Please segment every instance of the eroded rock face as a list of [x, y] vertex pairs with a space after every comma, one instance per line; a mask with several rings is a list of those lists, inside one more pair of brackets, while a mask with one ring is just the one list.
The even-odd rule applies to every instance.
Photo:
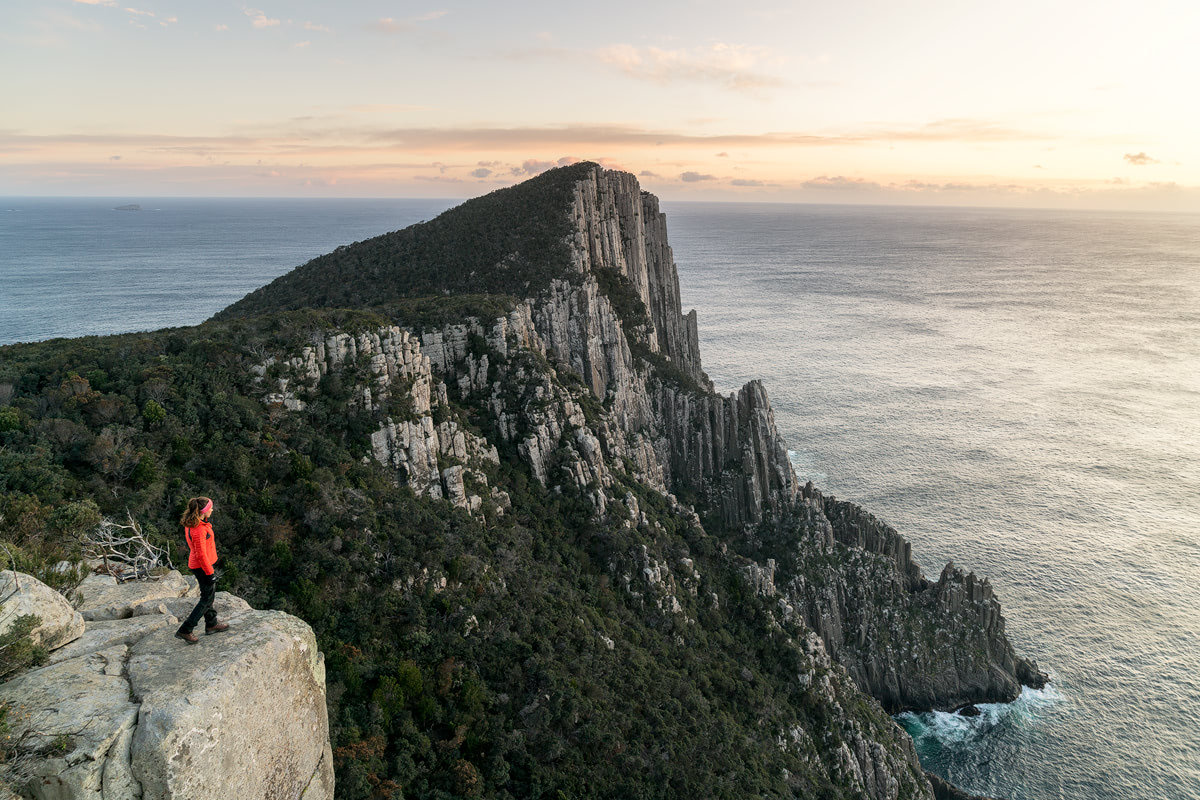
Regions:
[[13, 787], [29, 797], [51, 800], [82, 798], [90, 800], [111, 800], [140, 796], [115, 789], [104, 791], [105, 771], [120, 772], [129, 759], [129, 732], [138, 722], [138, 705], [130, 699], [129, 683], [124, 674], [129, 648], [122, 643], [23, 674], [0, 686], [0, 701], [14, 705], [9, 714], [15, 737], [25, 749], [45, 754], [34, 763], [34, 779], [28, 787]]
[[[133, 616], [86, 621], [81, 637], [51, 653], [51, 663], [0, 684], [0, 702], [10, 703], [11, 738], [36, 754], [31, 782], [16, 788], [23, 796], [43, 800], [126, 800], [133, 798], [304, 798], [322, 800], [333, 797], [333, 766], [328, 736], [323, 661], [310, 628], [301, 620], [281, 612], [252, 610], [241, 598], [221, 592], [218, 610], [231, 628], [191, 646], [174, 637], [180, 615], [191, 611], [194, 598], [154, 597], [164, 590], [158, 582], [125, 584], [121, 602], [139, 594], [147, 598], [132, 608]], [[112, 602], [113, 594], [94, 593], [105, 608], [128, 608]], [[106, 581], [92, 581], [93, 587], [117, 588]]]
[[78, 638], [84, 632], [84, 618], [57, 592], [31, 576], [18, 572], [6, 570], [0, 572], [0, 633], [8, 632], [19, 618], [28, 615], [36, 615], [42, 622], [30, 633], [34, 643], [52, 650]]
[[133, 646], [127, 668], [133, 696], [140, 701], [138, 724], [132, 743], [132, 772], [142, 785], [144, 798], [297, 798], [323, 763], [328, 737], [324, 684], [324, 662], [311, 629], [302, 621], [280, 611], [246, 611], [234, 619], [228, 632], [204, 638], [200, 646], [182, 646], [168, 629], [152, 633]]
[[911, 545], [895, 530], [855, 505], [823, 495], [809, 484], [797, 509], [780, 528], [790, 538], [782, 565], [789, 578], [778, 588], [788, 608], [801, 615], [821, 637], [828, 651], [850, 674], [862, 690], [876, 698], [890, 712], [937, 709], [950, 710], [978, 702], [1009, 702], [1019, 695], [1022, 684], [1040, 688], [1047, 680], [1035, 663], [1017, 656], [1006, 636], [1000, 604], [988, 581], [948, 564], [936, 583], [925, 578], [911, 556]]

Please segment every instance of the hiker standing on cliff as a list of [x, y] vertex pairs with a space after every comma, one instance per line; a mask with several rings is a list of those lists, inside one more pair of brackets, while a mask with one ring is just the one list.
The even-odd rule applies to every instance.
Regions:
[[198, 581], [201, 594], [200, 600], [175, 635], [190, 645], [200, 641], [192, 632], [201, 618], [205, 618], [205, 634], [217, 633], [228, 629], [228, 624], [219, 622], [214, 607], [216, 577], [215, 564], [217, 557], [212, 527], [208, 520], [212, 513], [214, 505], [212, 500], [206, 497], [199, 497], [190, 499], [181, 520], [190, 552], [188, 566]]

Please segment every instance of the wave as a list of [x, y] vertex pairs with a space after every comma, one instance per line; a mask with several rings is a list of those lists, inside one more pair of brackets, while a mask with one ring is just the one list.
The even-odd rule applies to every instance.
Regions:
[[973, 707], [980, 712], [972, 717], [958, 712], [904, 712], [894, 717], [915, 741], [919, 752], [971, 743], [999, 727], [1026, 727], [1036, 724], [1048, 711], [1064, 702], [1066, 698], [1052, 682], [1039, 690], [1024, 686], [1018, 698], [1010, 703], [979, 704]]

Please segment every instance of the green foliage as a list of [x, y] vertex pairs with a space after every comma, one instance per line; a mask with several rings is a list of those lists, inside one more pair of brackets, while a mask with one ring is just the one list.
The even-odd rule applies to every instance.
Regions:
[[548, 291], [552, 279], [570, 277], [570, 260], [566, 242], [571, 232], [569, 213], [575, 183], [597, 165], [586, 162], [551, 170], [521, 184], [472, 199], [429, 221], [338, 249], [304, 264], [219, 313], [216, 320], [283, 310], [324, 307], [366, 308], [414, 297], [475, 294], [530, 296]]
[[166, 410], [153, 399], [149, 399], [143, 407], [142, 415], [148, 427], [156, 427], [160, 425], [165, 421], [167, 414]]
[[0, 635], [0, 681], [15, 673], [45, 662], [48, 653], [45, 648], [34, 643], [30, 634], [40, 623], [41, 619], [34, 615], [24, 615], [16, 619], [8, 629]]

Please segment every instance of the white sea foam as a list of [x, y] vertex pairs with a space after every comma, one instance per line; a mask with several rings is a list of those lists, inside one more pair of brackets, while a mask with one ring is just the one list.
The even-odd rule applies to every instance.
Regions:
[[828, 476], [817, 468], [817, 459], [814, 454], [789, 449], [787, 453], [794, 475], [801, 484], [811, 481], [819, 486], [827, 482]]
[[966, 716], [961, 713], [936, 711], [917, 713], [906, 711], [895, 718], [910, 734], [919, 747], [930, 744], [950, 745], [971, 742], [1002, 724], [1022, 727], [1037, 724], [1052, 708], [1064, 702], [1066, 698], [1054, 683], [1049, 683], [1041, 690], [1024, 687], [1018, 698], [1010, 703], [979, 704], [975, 706], [980, 712], [977, 716]]

